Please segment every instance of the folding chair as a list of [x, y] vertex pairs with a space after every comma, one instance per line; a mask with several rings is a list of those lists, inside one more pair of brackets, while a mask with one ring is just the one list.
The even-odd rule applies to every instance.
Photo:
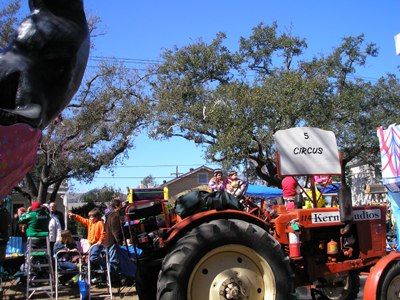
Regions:
[[[68, 274], [78, 275], [78, 279], [82, 277], [82, 255], [78, 252], [68, 252], [65, 250], [60, 250], [62, 251], [58, 251], [55, 255], [55, 286], [56, 300], [58, 300], [58, 293], [59, 275], [63, 275]], [[66, 253], [72, 253], [77, 255], [75, 256], [79, 256], [78, 260], [79, 268], [78, 266], [78, 271], [59, 271], [57, 258]], [[82, 298], [82, 294], [80, 298], [81, 300]]]
[[23, 271], [21, 271], [21, 266], [24, 266], [25, 262], [25, 256], [7, 256], [4, 261], [1, 273], [1, 283], [3, 290], [3, 294], [12, 295], [11, 291], [15, 291], [14, 296], [18, 292], [24, 295], [26, 288], [26, 278], [27, 274]]
[[[136, 285], [135, 278], [136, 266], [132, 261], [129, 256], [134, 255], [133, 245], [128, 247], [124, 246], [120, 246], [119, 249], [118, 256], [120, 261], [120, 265], [121, 273], [127, 280], [129, 284], [126, 284], [119, 287], [118, 293], [120, 297], [121, 298], [125, 297], [132, 289]], [[128, 253], [129, 250], [129, 255]], [[127, 289], [126, 291], [124, 290]]]

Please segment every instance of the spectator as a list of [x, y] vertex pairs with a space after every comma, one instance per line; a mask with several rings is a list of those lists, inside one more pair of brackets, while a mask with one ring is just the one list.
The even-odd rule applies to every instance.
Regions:
[[[92, 264], [99, 266], [104, 269], [106, 268], [106, 264], [105, 259], [101, 256], [101, 252], [103, 248], [102, 246], [106, 238], [106, 233], [104, 223], [102, 219], [101, 220], [101, 215], [100, 211], [96, 208], [95, 208], [88, 213], [89, 219], [84, 218], [78, 215], [72, 213], [68, 214], [68, 217], [76, 219], [80, 223], [88, 228], [88, 239], [90, 245], [95, 245], [91, 250], [89, 259]], [[94, 281], [99, 281], [99, 279], [95, 279]], [[103, 280], [104, 278], [100, 279]]]
[[53, 257], [54, 251], [53, 253], [55, 241], [56, 242], [57, 241], [62, 230], [61, 225], [57, 217], [53, 215], [52, 215], [49, 204], [43, 204], [44, 209], [48, 212], [51, 218], [51, 219], [49, 223], [49, 240], [51, 252], [51, 257]]
[[44, 208], [41, 207], [39, 202], [33, 202], [31, 208], [32, 211], [24, 214], [19, 218], [18, 223], [27, 225], [26, 232], [27, 238], [32, 237], [32, 247], [42, 247], [46, 245], [46, 242], [44, 238], [48, 236], [49, 232], [49, 224], [51, 219], [50, 215], [46, 212]]
[[22, 239], [22, 244], [21, 253], [25, 253], [27, 249], [27, 244], [26, 227], [28, 227], [24, 224], [18, 224], [18, 221], [21, 216], [26, 212], [25, 208], [21, 207], [22, 208], [19, 208], [17, 213], [13, 219], [12, 219], [9, 231], [9, 236], [17, 237], [21, 237]]
[[120, 283], [115, 280], [119, 278], [120, 271], [119, 251], [119, 246], [122, 245], [123, 240], [123, 236], [120, 221], [119, 215], [119, 211], [122, 207], [122, 201], [118, 198], [114, 198], [111, 202], [111, 207], [109, 211], [105, 214], [106, 220], [105, 226], [107, 234], [104, 244], [107, 248], [109, 256], [109, 261], [111, 274], [111, 278], [114, 279], [114, 283]]
[[323, 176], [314, 176], [315, 183], [320, 186], [324, 186], [326, 182], [330, 183], [332, 180], [332, 178], [331, 177], [326, 175], [321, 175]]
[[65, 228], [65, 224], [64, 217], [63, 213], [57, 210], [57, 206], [55, 202], [52, 202], [48, 205], [50, 205], [50, 210], [52, 214], [53, 215], [58, 218], [59, 222], [60, 222], [61, 228], [63, 231]]
[[238, 179], [237, 172], [235, 171], [230, 171], [229, 174], [229, 176], [226, 181], [226, 188], [227, 192], [231, 194], [236, 197], [242, 196], [241, 195], [245, 187], [242, 180]]
[[61, 284], [65, 284], [73, 277], [78, 273], [76, 264], [71, 261], [72, 257], [78, 252], [76, 244], [72, 237], [71, 232], [67, 230], [61, 231], [57, 241], [54, 246], [54, 253], [61, 251], [67, 251], [68, 253], [59, 254], [56, 258], [57, 258], [57, 267], [59, 271], [76, 271], [76, 273], [72, 273], [64, 274], [59, 277]]
[[286, 176], [282, 181], [282, 187], [283, 197], [285, 201], [286, 208], [289, 209], [293, 209], [295, 208], [294, 203], [295, 198], [297, 194], [297, 181], [291, 176]]
[[111, 209], [105, 209], [104, 213], [106, 214], [102, 216], [102, 220], [103, 220], [105, 224], [106, 221], [106, 216], [108, 212], [109, 214], [110, 210]]
[[225, 188], [224, 180], [222, 176], [222, 170], [220, 169], [215, 169], [214, 172], [214, 176], [209, 182], [209, 187], [214, 191], [224, 190]]
[[[6, 210], [4, 206], [5, 202], [3, 198], [1, 198], [0, 201], [0, 216], [1, 220], [0, 225], [0, 268], [1, 268], [4, 262], [6, 254], [7, 245], [9, 238], [9, 228], [11, 220], [11, 217], [7, 210]], [[2, 285], [0, 285], [0, 292], [1, 300], [3, 297], [3, 292]]]

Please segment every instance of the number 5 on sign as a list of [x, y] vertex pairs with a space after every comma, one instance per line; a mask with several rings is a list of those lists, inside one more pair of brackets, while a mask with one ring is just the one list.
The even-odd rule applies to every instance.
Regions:
[[277, 165], [278, 164], [279, 175], [284, 176], [293, 175], [291, 176], [308, 175], [341, 175], [341, 168], [338, 150], [335, 136], [333, 132], [311, 127], [299, 127], [277, 131], [275, 135], [275, 143], [278, 155]]

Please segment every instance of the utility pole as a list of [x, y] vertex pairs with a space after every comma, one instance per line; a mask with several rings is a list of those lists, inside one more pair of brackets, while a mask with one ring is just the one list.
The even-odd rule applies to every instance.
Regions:
[[174, 173], [170, 173], [170, 175], [175, 175], [177, 177], [182, 174], [184, 173], [179, 173], [178, 170], [178, 166], [176, 166], [176, 172]]

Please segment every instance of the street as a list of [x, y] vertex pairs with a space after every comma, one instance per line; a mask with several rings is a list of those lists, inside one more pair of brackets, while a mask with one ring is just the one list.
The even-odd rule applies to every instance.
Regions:
[[[113, 290], [113, 295], [116, 299], [120, 299], [124, 298], [128, 300], [139, 300], [135, 288], [126, 287], [120, 290], [115, 288]], [[72, 288], [62, 287], [60, 291], [59, 298], [64, 300], [69, 299], [75, 299], [79, 298], [79, 290], [77, 286]], [[12, 299], [16, 300], [21, 299], [25, 299], [24, 289], [17, 292], [13, 287], [9, 290], [5, 290], [4, 296], [9, 296], [4, 299]], [[304, 300], [310, 300], [312, 299], [309, 291], [305, 288], [298, 288], [297, 290], [300, 295], [299, 299]], [[363, 292], [364, 286], [367, 276], [362, 275], [360, 279], [360, 290], [358, 294], [357, 300], [362, 300], [363, 296]], [[108, 292], [104, 285], [97, 287], [92, 287], [92, 296], [99, 294], [104, 294]], [[31, 299], [49, 299], [47, 295], [44, 293], [37, 292], [39, 293], [35, 293]]]

